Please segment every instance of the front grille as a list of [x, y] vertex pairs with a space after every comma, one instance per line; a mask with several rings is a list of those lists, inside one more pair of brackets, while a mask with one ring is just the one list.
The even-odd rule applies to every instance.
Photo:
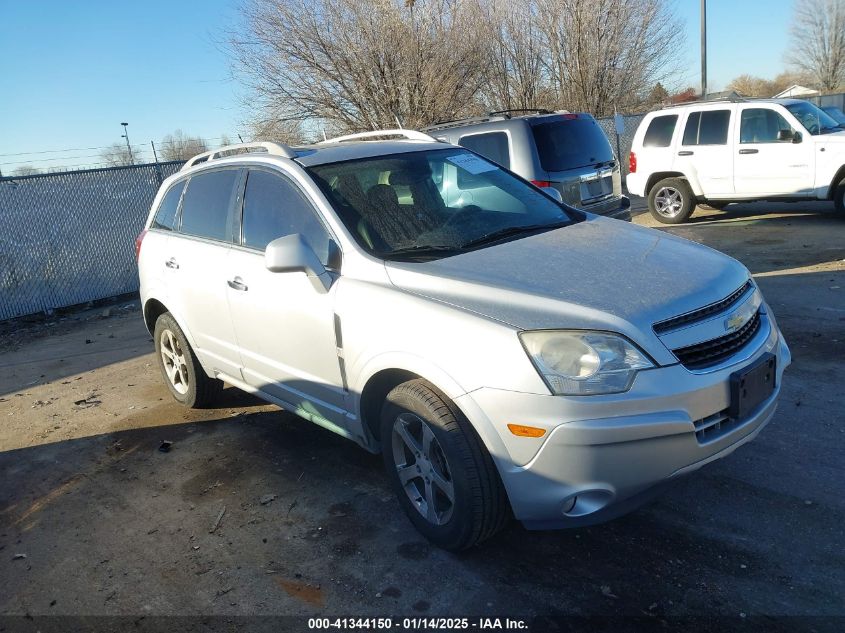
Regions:
[[701, 419], [694, 421], [695, 431], [696, 437], [699, 443], [706, 443], [724, 436], [738, 426], [739, 421], [729, 417], [728, 409], [726, 409]]
[[735, 354], [755, 336], [761, 327], [761, 318], [759, 309], [748, 322], [737, 330], [721, 337], [700, 343], [672, 350], [680, 362], [688, 369], [703, 369], [717, 364]]
[[659, 335], [664, 333], [692, 323], [701, 321], [712, 315], [727, 310], [739, 302], [748, 290], [753, 287], [753, 283], [749, 280], [735, 291], [728, 296], [721, 300], [685, 314], [656, 323], [653, 327], [655, 333]]

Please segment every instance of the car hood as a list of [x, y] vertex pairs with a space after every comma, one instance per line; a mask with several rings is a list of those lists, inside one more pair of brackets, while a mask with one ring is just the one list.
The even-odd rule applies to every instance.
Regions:
[[641, 227], [625, 222], [589, 215], [587, 220], [563, 228], [443, 259], [421, 263], [387, 262], [386, 268], [392, 284], [403, 290], [440, 301], [522, 329], [575, 328], [609, 329], [642, 340], [644, 332], [653, 335], [651, 327], [655, 322], [687, 312], [722, 299], [741, 286], [748, 278], [748, 271], [737, 261], [710, 248], [655, 230]]

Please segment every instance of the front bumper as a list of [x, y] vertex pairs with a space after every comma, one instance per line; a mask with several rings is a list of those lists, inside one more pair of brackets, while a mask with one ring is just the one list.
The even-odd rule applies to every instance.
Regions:
[[[791, 361], [790, 351], [774, 323], [770, 334], [755, 354], [739, 363], [710, 373], [692, 373], [679, 364], [640, 372], [629, 392], [610, 396], [562, 397], [480, 389], [456, 399], [473, 422], [494, 428], [503, 442], [492, 452], [516, 517], [532, 530], [582, 526], [606, 521], [629, 511], [649, 500], [672, 480], [724, 456], [755, 437], [771, 419], [776, 409], [784, 370]], [[744, 419], [727, 423], [723, 432], [698, 439], [695, 423], [730, 407], [729, 375], [747, 366], [767, 352], [777, 356], [775, 392]], [[508, 422], [549, 428], [541, 439], [516, 437], [507, 431]]]

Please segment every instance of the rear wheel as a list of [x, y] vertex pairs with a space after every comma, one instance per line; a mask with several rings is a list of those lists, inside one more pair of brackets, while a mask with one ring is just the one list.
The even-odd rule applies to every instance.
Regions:
[[167, 312], [158, 317], [154, 331], [154, 338], [159, 366], [163, 377], [173, 397], [183, 405], [193, 408], [203, 408], [213, 404], [224, 387], [222, 381], [209, 377], [201, 366], [180, 327], [170, 313]]
[[845, 216], [845, 178], [840, 181], [836, 188], [834, 192], [834, 205], [837, 212], [841, 215]]
[[653, 217], [662, 223], [671, 224], [678, 224], [687, 221], [695, 208], [695, 199], [687, 181], [677, 178], [667, 178], [657, 182], [650, 190], [648, 200], [649, 210]]
[[418, 531], [435, 544], [445, 549], [456, 551], [468, 548], [492, 536], [504, 526], [509, 515], [507, 498], [492, 459], [472, 427], [451, 402], [422, 380], [412, 380], [396, 387], [389, 394], [382, 409], [381, 434], [384, 461], [388, 476], [406, 514]]

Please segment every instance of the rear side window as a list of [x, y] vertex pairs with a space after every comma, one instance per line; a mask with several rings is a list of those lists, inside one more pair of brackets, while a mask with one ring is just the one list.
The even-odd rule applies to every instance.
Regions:
[[651, 120], [645, 134], [643, 142], [643, 147], [666, 147], [670, 146], [672, 138], [679, 115], [664, 115], [655, 117]]
[[542, 168], [548, 172], [563, 171], [579, 167], [612, 161], [614, 157], [610, 144], [603, 130], [593, 117], [578, 117], [531, 125]]
[[263, 251], [270, 242], [280, 237], [299, 233], [313, 249], [324, 264], [328, 262], [329, 246], [329, 234], [317, 216], [314, 208], [300, 191], [297, 186], [285, 178], [262, 170], [251, 170], [248, 176], [244, 197], [242, 224], [242, 242], [245, 246]]
[[183, 180], [172, 186], [165, 195], [155, 215], [151, 228], [172, 231], [175, 225], [179, 204], [184, 187], [185, 181]]
[[190, 178], [182, 203], [181, 232], [190, 235], [217, 240], [228, 240], [228, 213], [239, 171], [232, 169], [201, 173]]
[[475, 134], [462, 137], [458, 144], [477, 153], [486, 158], [506, 168], [510, 167], [509, 145], [507, 134], [503, 132], [493, 132], [491, 133]]
[[730, 110], [709, 110], [693, 112], [688, 116], [683, 138], [683, 145], [723, 145], [727, 143], [728, 130], [730, 119]]

